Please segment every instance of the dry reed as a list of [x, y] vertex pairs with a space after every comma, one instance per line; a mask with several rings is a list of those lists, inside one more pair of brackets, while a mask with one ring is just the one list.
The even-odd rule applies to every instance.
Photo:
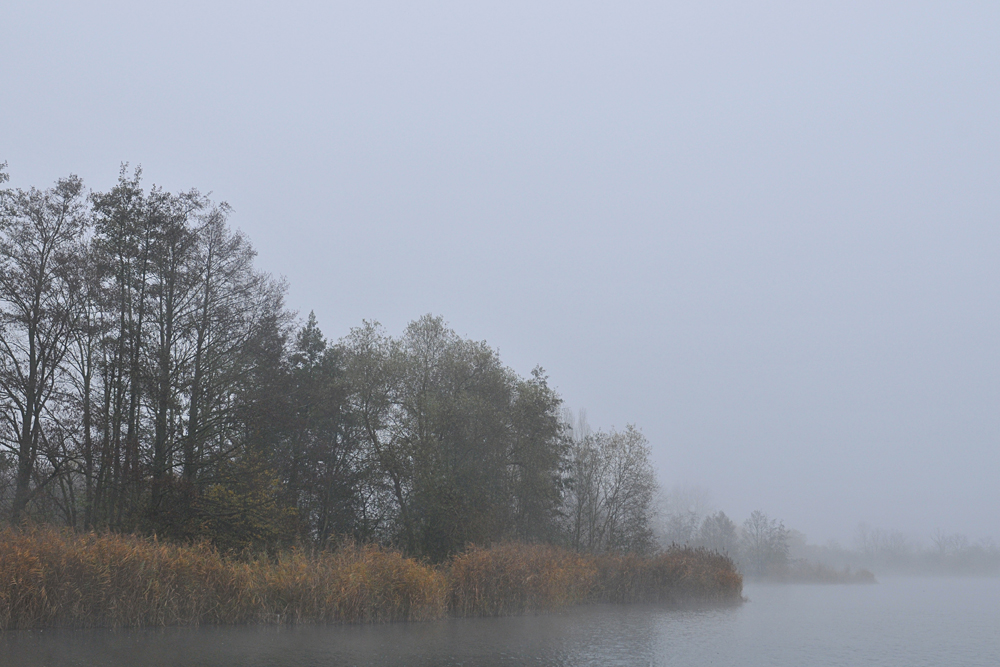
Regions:
[[263, 607], [271, 618], [290, 622], [316, 621], [335, 622], [384, 622], [400, 620], [428, 620], [444, 616], [447, 610], [447, 587], [444, 575], [436, 569], [395, 552], [369, 545], [361, 547], [347, 546], [336, 552], [323, 552], [312, 555], [299, 551], [283, 554], [276, 562], [256, 561], [252, 564], [265, 592]]
[[247, 623], [378, 622], [439, 619], [449, 613], [460, 616], [497, 616], [551, 609], [590, 601], [687, 603], [692, 601], [733, 602], [741, 601], [742, 579], [728, 558], [701, 550], [673, 549], [654, 556], [622, 555], [590, 556], [550, 546], [509, 543], [487, 548], [472, 547], [437, 568], [381, 547], [348, 545], [334, 552], [287, 551], [275, 558], [231, 558], [205, 544], [183, 545], [163, 543], [151, 538], [105, 533], [80, 534], [51, 528], [1, 529], [0, 534], [0, 630], [45, 627], [109, 627]]
[[738, 603], [742, 601], [742, 578], [731, 558], [708, 550], [676, 546], [652, 556], [641, 556], [634, 554], [617, 554], [601, 556], [596, 559], [598, 575], [594, 593], [595, 599], [608, 602], [654, 602], [678, 605], [696, 602], [725, 603]]
[[592, 559], [552, 546], [517, 544], [501, 544], [488, 549], [472, 547], [452, 560], [449, 570], [451, 590], [450, 599], [452, 612], [461, 616], [496, 616], [516, 614], [531, 610], [551, 609], [585, 601], [590, 593], [596, 572]]
[[170, 545], [146, 538], [112, 534], [79, 534], [47, 528], [23, 530], [0, 529], [0, 629], [64, 626], [78, 627], [248, 623], [255, 622], [372, 622], [433, 619], [446, 614], [447, 588], [443, 575], [432, 567], [376, 547], [347, 547], [335, 553], [308, 554], [294, 550], [273, 561], [265, 558], [246, 560], [227, 558], [208, 545]]
[[738, 603], [742, 601], [742, 578], [731, 558], [707, 550], [675, 547], [651, 556], [634, 554], [582, 555], [549, 546], [506, 544], [487, 549], [473, 547], [453, 559], [449, 570], [451, 610], [457, 615], [497, 616], [554, 608], [582, 602], [655, 602], [679, 605], [695, 602]]

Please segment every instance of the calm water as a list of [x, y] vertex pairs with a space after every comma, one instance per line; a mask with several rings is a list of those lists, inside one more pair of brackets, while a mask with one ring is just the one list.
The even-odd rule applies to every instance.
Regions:
[[504, 619], [457, 619], [421, 624], [333, 627], [166, 629], [134, 631], [54, 631], [0, 634], [0, 664], [29, 667], [43, 665], [114, 665], [118, 666], [189, 665], [219, 666], [438, 665], [765, 665], [774, 667], [817, 665], [1000, 665], [1000, 580], [950, 579], [887, 579], [877, 586], [746, 586], [750, 602], [738, 608], [675, 611], [649, 606], [600, 606], [579, 608], [560, 613]]

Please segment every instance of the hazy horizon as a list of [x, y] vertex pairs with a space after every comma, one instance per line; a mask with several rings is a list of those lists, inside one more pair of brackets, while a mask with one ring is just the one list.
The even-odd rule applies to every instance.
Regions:
[[232, 224], [248, 234], [259, 253], [258, 267], [289, 279], [288, 305], [304, 318], [313, 309], [326, 336], [335, 341], [364, 319], [381, 321], [392, 334], [425, 313], [441, 314], [460, 335], [489, 342], [522, 375], [541, 364], [570, 409], [585, 409], [594, 429], [638, 424], [652, 444], [662, 484], [705, 488], [714, 506], [741, 520], [758, 507], [817, 541], [849, 542], [859, 521], [926, 537], [935, 528], [1000, 539], [997, 437], [1000, 433], [1000, 232], [998, 226], [1000, 7], [989, 4], [839, 3], [822, 7], [793, 4], [505, 3], [496, 5], [371, 3], [355, 6], [172, 3], [158, 9], [113, 2], [87, 8], [13, 1], [0, 9], [1, 155], [14, 187], [45, 186], [72, 172], [97, 191], [113, 185], [121, 161], [142, 166], [146, 182], [175, 191], [195, 187], [233, 205]]

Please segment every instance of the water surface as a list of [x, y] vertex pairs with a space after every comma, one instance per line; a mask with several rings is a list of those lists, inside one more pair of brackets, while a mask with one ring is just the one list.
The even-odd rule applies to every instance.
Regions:
[[498, 619], [450, 619], [436, 622], [374, 626], [334, 626], [179, 628], [132, 630], [49, 631], [0, 634], [0, 664], [30, 667], [65, 665], [252, 667], [288, 666], [373, 665], [752, 665], [788, 667], [807, 665], [1000, 665], [1000, 580], [899, 578], [871, 586], [748, 585], [744, 591], [750, 601], [741, 607], [677, 610], [647, 605], [597, 605], [547, 614]]

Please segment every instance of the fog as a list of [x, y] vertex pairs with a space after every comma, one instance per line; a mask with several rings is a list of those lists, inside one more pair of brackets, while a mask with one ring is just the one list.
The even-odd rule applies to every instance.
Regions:
[[234, 206], [233, 220], [259, 248], [258, 266], [289, 279], [289, 305], [304, 315], [314, 309], [324, 333], [335, 340], [368, 318], [396, 333], [425, 313], [441, 314], [459, 334], [488, 341], [521, 374], [541, 364], [569, 407], [585, 410], [595, 429], [638, 424], [653, 446], [662, 485], [703, 489], [704, 502], [740, 520], [759, 507], [816, 541], [851, 540], [860, 521], [928, 537], [934, 529], [1000, 538], [997, 442], [1000, 434], [1000, 252], [998, 168], [1000, 164], [1000, 8], [991, 3], [659, 3], [282, 3], [171, 3], [155, 9], [122, 2], [90, 5], [14, 1], [0, 7], [0, 153], [15, 187], [44, 186], [73, 171], [95, 190], [112, 186], [121, 161], [142, 165], [147, 181], [175, 191], [197, 186]]

